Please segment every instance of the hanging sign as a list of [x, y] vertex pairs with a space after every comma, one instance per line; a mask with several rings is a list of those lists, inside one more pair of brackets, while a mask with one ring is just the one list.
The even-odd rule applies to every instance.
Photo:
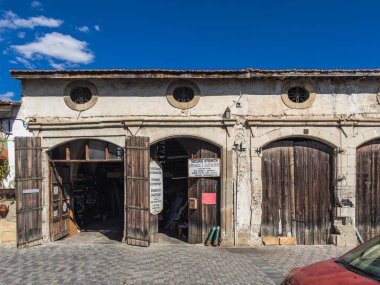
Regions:
[[215, 205], [216, 203], [216, 193], [202, 193], [202, 204], [207, 205], [205, 204], [211, 205]]
[[154, 215], [158, 214], [162, 211], [163, 207], [163, 173], [160, 164], [155, 161], [152, 160], [150, 163], [150, 213]]
[[208, 158], [206, 159], [189, 159], [188, 162], [188, 176], [191, 177], [219, 177], [220, 175], [220, 159], [216, 158]]

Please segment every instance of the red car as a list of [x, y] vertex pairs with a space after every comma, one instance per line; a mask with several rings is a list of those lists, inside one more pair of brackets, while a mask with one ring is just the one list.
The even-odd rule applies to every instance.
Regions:
[[323, 261], [303, 267], [292, 269], [289, 273], [287, 277], [283, 280], [282, 285], [314, 285], [318, 284], [329, 285], [335, 285], [340, 284], [349, 285], [353, 284], [358, 285], [380, 284], [380, 236], [379, 236], [357, 247], [340, 257]]

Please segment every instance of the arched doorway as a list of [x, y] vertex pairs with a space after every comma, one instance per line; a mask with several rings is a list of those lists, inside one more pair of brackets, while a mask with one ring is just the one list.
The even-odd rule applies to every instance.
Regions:
[[[177, 137], [162, 140], [151, 145], [151, 158], [162, 165], [163, 173], [163, 183], [164, 207], [157, 220], [159, 231], [173, 237], [181, 239], [190, 243], [204, 243], [211, 228], [219, 225], [220, 219], [220, 164], [221, 150], [218, 146], [200, 139], [185, 137]], [[203, 168], [206, 164], [210, 167], [208, 170]]]
[[69, 235], [74, 235], [79, 231], [95, 231], [100, 232], [108, 238], [121, 241], [122, 237], [123, 221], [124, 212], [123, 207], [124, 203], [123, 158], [123, 148], [105, 141], [93, 139], [78, 139], [57, 146], [48, 151], [50, 171], [49, 180], [50, 186], [49, 190], [50, 204], [50, 237], [53, 241]]
[[290, 138], [271, 143], [262, 149], [262, 179], [263, 183], [262, 218], [262, 236], [285, 236], [290, 235], [296, 238], [298, 244], [327, 244], [332, 222], [332, 215], [333, 193], [332, 189], [333, 173], [333, 149], [325, 144], [312, 140], [301, 138]]
[[356, 155], [356, 222], [357, 228], [364, 241], [366, 241], [380, 234], [380, 139], [376, 139], [362, 145], [357, 148]]

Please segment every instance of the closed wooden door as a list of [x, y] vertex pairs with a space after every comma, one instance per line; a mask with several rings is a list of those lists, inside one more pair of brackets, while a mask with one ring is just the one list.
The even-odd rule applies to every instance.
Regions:
[[357, 173], [356, 180], [357, 178], [356, 193], [356, 222], [357, 228], [364, 241], [366, 241], [380, 234], [380, 140], [378, 139], [360, 146], [357, 150], [357, 156], [356, 165]]
[[[188, 209], [188, 215], [189, 227], [188, 242], [192, 244], [199, 243], [204, 243], [211, 228], [219, 225], [219, 218], [220, 188], [220, 177], [203, 177], [199, 178], [188, 178], [188, 198], [197, 198], [198, 205], [197, 209]], [[220, 149], [212, 144], [198, 140], [190, 139], [182, 143], [186, 145], [186, 149], [189, 155], [189, 158], [220, 158]], [[202, 201], [202, 193], [215, 193], [216, 197], [216, 204], [204, 204]]]
[[70, 217], [70, 212], [71, 206], [69, 193], [70, 191], [70, 168], [67, 166], [61, 166], [50, 162], [50, 236], [52, 241], [60, 239], [69, 235]]
[[17, 247], [26, 247], [42, 243], [42, 178], [41, 155], [41, 139], [32, 137], [15, 137], [15, 164], [16, 186], [16, 204], [17, 224]]
[[125, 164], [125, 177], [126, 181], [125, 186], [125, 215], [124, 236], [124, 240], [128, 245], [145, 246], [145, 247], [150, 245], [150, 229], [151, 217], [149, 207], [150, 207], [149, 178], [149, 169], [150, 157], [149, 138], [145, 137], [127, 137], [126, 141]]
[[289, 234], [297, 238], [297, 244], [326, 244], [330, 233], [332, 218], [332, 204], [333, 198], [332, 193], [332, 149], [324, 144], [314, 141], [298, 139], [274, 142], [263, 149], [262, 168], [263, 193], [262, 210], [262, 236], [285, 236]]

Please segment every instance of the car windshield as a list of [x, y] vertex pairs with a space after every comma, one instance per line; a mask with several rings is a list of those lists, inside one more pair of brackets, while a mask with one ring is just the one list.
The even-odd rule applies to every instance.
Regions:
[[359, 274], [373, 279], [379, 281], [380, 281], [380, 236], [373, 239], [349, 252], [340, 258], [336, 259], [335, 262], [339, 263], [346, 267], [346, 268]]

